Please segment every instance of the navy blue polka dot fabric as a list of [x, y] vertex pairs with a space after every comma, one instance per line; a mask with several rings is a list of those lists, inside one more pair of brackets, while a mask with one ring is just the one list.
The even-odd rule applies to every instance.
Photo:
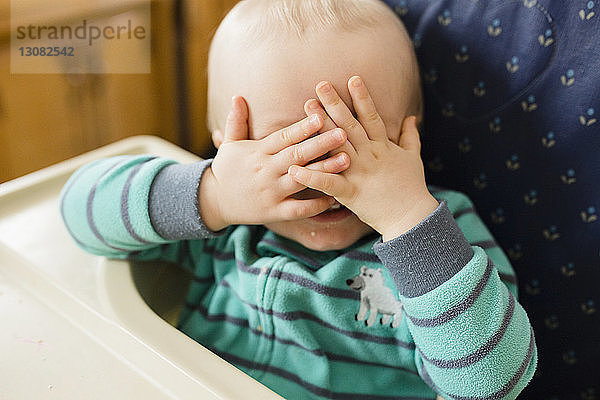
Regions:
[[403, 20], [413, 38], [421, 66], [426, 103], [426, 115], [423, 136], [423, 155], [429, 183], [463, 190], [474, 200], [480, 214], [510, 257], [519, 277], [520, 298], [534, 325], [540, 358], [537, 375], [520, 399], [589, 400], [600, 398], [600, 254], [600, 0], [385, 0]]

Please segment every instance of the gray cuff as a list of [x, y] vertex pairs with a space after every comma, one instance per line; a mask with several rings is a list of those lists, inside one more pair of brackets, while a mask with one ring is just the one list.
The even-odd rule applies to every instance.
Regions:
[[217, 233], [210, 231], [202, 221], [198, 206], [198, 189], [202, 175], [212, 162], [212, 158], [192, 164], [172, 164], [162, 169], [155, 177], [149, 192], [149, 214], [152, 225], [158, 234], [166, 240], [177, 240], [196, 239], [214, 237]]
[[436, 288], [451, 278], [469, 262], [473, 256], [472, 248], [457, 225], [444, 200], [435, 211], [419, 224], [404, 234], [387, 242], [380, 240], [374, 244], [373, 249], [382, 262], [388, 269], [398, 288], [400, 295], [411, 298], [419, 296]]

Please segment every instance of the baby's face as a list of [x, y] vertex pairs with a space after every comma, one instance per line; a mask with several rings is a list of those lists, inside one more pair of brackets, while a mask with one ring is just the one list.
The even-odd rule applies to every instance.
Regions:
[[[347, 80], [356, 74], [363, 78], [386, 125], [388, 137], [397, 144], [400, 133], [400, 127], [408, 107], [407, 89], [401, 74], [402, 50], [395, 44], [398, 38], [392, 35], [373, 34], [369, 32], [354, 33], [332, 33], [304, 42], [293, 39], [280, 48], [259, 46], [260, 50], [246, 52], [240, 57], [241, 63], [231, 68], [227, 75], [234, 76], [232, 94], [241, 95], [246, 99], [250, 113], [249, 123], [251, 139], [260, 139], [305, 117], [303, 106], [309, 98], [316, 98], [315, 87], [320, 81], [329, 80], [353, 113], [351, 98], [347, 89]], [[296, 241], [310, 249], [321, 251], [344, 249], [352, 244], [373, 230], [346, 208], [332, 209], [313, 217], [300, 220], [267, 224], [267, 228], [283, 236]], [[305, 197], [326, 196], [322, 193], [306, 189], [296, 195]], [[245, 64], [252, 68], [244, 68]]]

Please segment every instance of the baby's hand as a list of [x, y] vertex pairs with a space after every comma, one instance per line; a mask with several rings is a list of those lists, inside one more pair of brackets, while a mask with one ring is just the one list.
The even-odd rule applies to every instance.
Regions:
[[[342, 204], [349, 208], [364, 222], [382, 234], [384, 241], [397, 237], [414, 227], [438, 207], [438, 203], [429, 192], [426, 186], [423, 165], [420, 156], [420, 142], [415, 117], [408, 117], [403, 121], [401, 134], [398, 145], [387, 137], [386, 128], [375, 107], [367, 88], [361, 79], [355, 76], [349, 80], [348, 87], [358, 119], [354, 118], [351, 112], [329, 82], [322, 82], [316, 87], [317, 94], [327, 113], [336, 125], [347, 131], [348, 142], [339, 149], [350, 157], [350, 167], [340, 174], [333, 174], [321, 171], [313, 171], [301, 166], [291, 166], [288, 172], [297, 182], [335, 197]], [[306, 108], [314, 107], [317, 102], [313, 100], [311, 105], [308, 101]], [[321, 109], [323, 119], [328, 117]]]
[[248, 140], [248, 108], [243, 98], [235, 97], [226, 125], [224, 137], [210, 168], [203, 175], [199, 189], [199, 205], [202, 218], [209, 229], [216, 231], [230, 225], [245, 224], [260, 224], [305, 218], [316, 215], [326, 210], [335, 202], [333, 198], [325, 196], [318, 198], [304, 200], [294, 199], [289, 196], [306, 188], [292, 179], [287, 173], [289, 166], [295, 164], [305, 166], [309, 170], [336, 174], [349, 167], [348, 157], [339, 154], [317, 162], [307, 165], [311, 161], [328, 153], [346, 142], [346, 134], [342, 129], [336, 128], [310, 138], [323, 127], [323, 118], [316, 114], [258, 140]]

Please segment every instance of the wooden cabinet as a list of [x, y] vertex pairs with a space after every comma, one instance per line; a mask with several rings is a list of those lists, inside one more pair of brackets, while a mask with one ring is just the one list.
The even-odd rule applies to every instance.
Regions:
[[[142, 13], [142, 7], [151, 4], [152, 20], [147, 22], [152, 28], [151, 45], [151, 73], [141, 74], [10, 74], [10, 22], [9, 17], [10, 1], [0, 0], [0, 183], [128, 136], [143, 134], [157, 135], [173, 142], [178, 142], [177, 133], [180, 129], [176, 116], [177, 112], [175, 82], [173, 1], [163, 1], [145, 2], [124, 0], [103, 2], [70, 0], [60, 7], [52, 7], [52, 17], [57, 23], [83, 17], [108, 20], [128, 12], [135, 16], [138, 12], [145, 18], [149, 18], [149, 12]], [[39, 9], [35, 7], [36, 0], [27, 0], [32, 11], [32, 18], [36, 18], [48, 8], [48, 2], [41, 0]], [[106, 60], [116, 57], [124, 57], [132, 48], [117, 48], [101, 56]], [[58, 56], [51, 62], [60, 62]]]
[[[26, 5], [32, 20], [52, 19], [56, 24], [67, 23], [85, 18], [99, 21], [115, 19], [127, 12], [135, 18], [149, 18], [151, 29], [151, 72], [147, 74], [10, 74], [10, 0], [0, 0], [0, 182], [9, 180], [128, 136], [143, 134], [157, 135], [200, 155], [210, 155], [211, 141], [206, 125], [207, 62], [210, 40], [220, 21], [239, 0], [61, 0], [61, 7], [45, 0], [14, 0]], [[123, 45], [101, 55], [102, 62], [108, 62], [141, 50]], [[143, 13], [149, 3], [151, 13]]]
[[189, 124], [190, 136], [190, 149], [200, 154], [204, 154], [211, 143], [210, 134], [206, 126], [206, 100], [207, 84], [206, 80], [209, 48], [212, 37], [221, 20], [227, 13], [239, 0], [188, 0], [185, 4], [184, 12], [186, 23], [186, 30], [185, 34], [186, 42], [186, 62], [185, 67], [188, 87], [195, 89], [187, 92], [187, 102], [191, 111]]

